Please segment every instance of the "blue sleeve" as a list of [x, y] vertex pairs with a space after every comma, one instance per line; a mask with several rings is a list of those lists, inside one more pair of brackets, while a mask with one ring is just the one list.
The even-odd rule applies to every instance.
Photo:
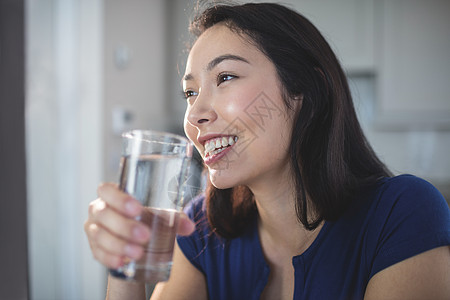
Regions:
[[209, 234], [210, 236], [209, 228], [205, 213], [204, 201], [204, 197], [200, 197], [195, 199], [186, 207], [185, 212], [190, 219], [196, 224], [196, 230], [189, 236], [177, 236], [177, 240], [179, 247], [189, 261], [198, 269], [203, 273], [205, 273], [203, 269], [199, 260], [199, 256], [205, 249], [207, 242]]
[[444, 198], [436, 188], [424, 180], [410, 175], [403, 175], [392, 178], [386, 182], [380, 196], [376, 211], [377, 218], [373, 228], [374, 236], [373, 244], [375, 251], [370, 277], [382, 270], [396, 263], [431, 249], [450, 244], [450, 210]]

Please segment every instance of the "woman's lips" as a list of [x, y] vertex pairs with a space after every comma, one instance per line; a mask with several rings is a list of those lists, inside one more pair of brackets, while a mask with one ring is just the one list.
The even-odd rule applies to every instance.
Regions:
[[229, 152], [233, 146], [229, 146], [225, 148], [223, 148], [223, 150], [216, 154], [213, 154], [206, 157], [204, 157], [204, 163], [209, 166], [217, 162]]
[[229, 152], [233, 146], [238, 140], [238, 137], [230, 135], [231, 136], [223, 136], [210, 139], [204, 143], [204, 147], [205, 151], [204, 152], [204, 160], [205, 164], [209, 165], [219, 160]]

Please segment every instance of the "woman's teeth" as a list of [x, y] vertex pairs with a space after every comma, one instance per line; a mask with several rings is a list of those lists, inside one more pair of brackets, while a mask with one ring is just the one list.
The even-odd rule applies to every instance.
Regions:
[[233, 136], [229, 136], [227, 137], [214, 138], [206, 142], [204, 146], [205, 148], [205, 157], [206, 157], [220, 153], [228, 147], [232, 145], [237, 142], [238, 138], [239, 137]]

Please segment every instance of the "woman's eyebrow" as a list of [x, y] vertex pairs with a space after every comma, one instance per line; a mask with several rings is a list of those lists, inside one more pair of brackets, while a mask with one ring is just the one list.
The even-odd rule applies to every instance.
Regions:
[[193, 75], [191, 74], [186, 74], [183, 78], [182, 82], [183, 81], [188, 81], [193, 80]]
[[250, 64], [248, 60], [240, 56], [229, 54], [224, 54], [226, 55], [222, 55], [215, 58], [208, 63], [206, 70], [209, 71], [210, 71], [216, 66], [220, 63], [225, 60], [230, 60], [241, 61]]
[[[240, 61], [250, 64], [250, 62], [246, 59], [240, 56], [235, 55], [231, 54], [224, 54], [226, 55], [221, 55], [215, 58], [209, 62], [206, 68], [207, 71], [210, 71], [216, 66], [225, 60], [229, 60]], [[184, 82], [185, 81], [193, 80], [193, 75], [191, 74], [186, 74], [183, 78]]]

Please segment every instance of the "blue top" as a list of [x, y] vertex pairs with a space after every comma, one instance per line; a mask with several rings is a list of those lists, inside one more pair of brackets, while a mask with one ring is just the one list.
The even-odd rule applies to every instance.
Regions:
[[[395, 177], [383, 179], [376, 187], [360, 196], [337, 222], [326, 221], [317, 237], [308, 249], [300, 255], [293, 257], [292, 261], [295, 271], [295, 282], [294, 299], [362, 299], [367, 285], [372, 276], [381, 270], [410, 257], [439, 246], [450, 245], [450, 210], [443, 196], [430, 183], [408, 174]], [[205, 219], [205, 210], [202, 197], [187, 209], [188, 216], [197, 223], [197, 230], [189, 237], [178, 237], [179, 246], [185, 255], [205, 276], [210, 299], [259, 299], [268, 279], [270, 270], [264, 258], [258, 234], [256, 220], [240, 237], [229, 240], [219, 238], [210, 231]]]

